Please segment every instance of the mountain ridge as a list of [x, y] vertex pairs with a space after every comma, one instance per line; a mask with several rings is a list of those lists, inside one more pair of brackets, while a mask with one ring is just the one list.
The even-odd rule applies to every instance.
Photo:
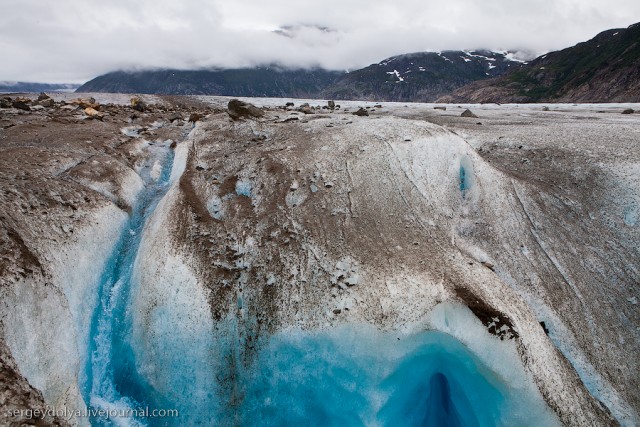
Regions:
[[505, 72], [512, 66], [519, 66], [521, 61], [512, 58], [513, 53], [482, 50], [465, 51], [417, 52], [393, 56], [370, 66], [349, 72], [332, 71], [321, 69], [287, 69], [275, 66], [236, 69], [117, 71], [98, 76], [78, 88], [76, 92], [108, 92], [189, 95], [210, 95], [260, 97], [329, 98], [353, 100], [364, 99], [383, 101], [434, 101], [438, 97], [475, 80], [496, 76]]
[[353, 100], [397, 101], [402, 102], [433, 102], [439, 97], [471, 82], [505, 74], [511, 67], [518, 68], [523, 62], [512, 57], [513, 53], [505, 51], [473, 50], [462, 51], [418, 52], [394, 56], [372, 65], [346, 74], [320, 94], [325, 98], [331, 98]]
[[526, 62], [508, 51], [472, 50], [432, 52], [417, 52], [393, 56], [377, 63], [350, 72], [330, 71], [322, 69], [287, 69], [276, 66], [267, 66], [241, 69], [118, 71], [98, 76], [78, 88], [76, 92], [107, 92], [255, 97], [308, 98], [378, 101], [471, 103], [504, 102], [528, 103], [538, 102], [640, 102], [640, 22], [627, 28], [606, 30], [589, 40], [561, 50], [548, 53]]
[[521, 68], [494, 79], [471, 83], [454, 91], [449, 95], [440, 98], [438, 102], [517, 102], [521, 103], [540, 102], [640, 102], [640, 22], [626, 28], [606, 30], [589, 40], [567, 48], [542, 55]]
[[299, 70], [284, 69], [276, 67], [258, 67], [254, 68], [198, 70], [181, 70], [117, 71], [98, 76], [78, 88], [76, 92], [107, 92], [181, 95], [213, 95], [255, 97], [296, 97], [300, 98], [311, 97], [338, 77], [342, 73], [323, 69]]
[[67, 92], [76, 90], [81, 85], [68, 83], [68, 84], [45, 83], [33, 82], [7, 81], [0, 81], [0, 93], [21, 93], [26, 92], [59, 91]]

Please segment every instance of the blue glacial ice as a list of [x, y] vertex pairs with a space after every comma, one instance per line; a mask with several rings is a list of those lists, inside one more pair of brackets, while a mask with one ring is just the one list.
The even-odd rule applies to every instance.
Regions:
[[237, 180], [235, 190], [237, 195], [243, 195], [241, 196], [251, 197], [252, 195], [252, 190], [250, 181], [246, 180]]
[[426, 331], [407, 336], [398, 336], [394, 333], [380, 332], [369, 326], [346, 325], [330, 331], [316, 332], [281, 332], [272, 337], [251, 366], [239, 379], [242, 400], [236, 407], [229, 407], [221, 419], [238, 421], [240, 425], [256, 425], [273, 426], [288, 425], [359, 426], [370, 425], [393, 426], [511, 426], [555, 425], [556, 421], [538, 397], [515, 388], [481, 362], [466, 346], [448, 334], [436, 331]]

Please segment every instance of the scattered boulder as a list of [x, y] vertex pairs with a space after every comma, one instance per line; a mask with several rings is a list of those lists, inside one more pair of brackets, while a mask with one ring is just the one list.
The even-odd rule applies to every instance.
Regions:
[[139, 97], [132, 97], [130, 101], [131, 107], [135, 110], [141, 112], [143, 112], [147, 110], [147, 104]]
[[629, 109], [625, 109], [622, 113], [623, 114], [633, 114], [634, 112], [634, 110], [630, 108]]
[[545, 106], [543, 106], [542, 111], [549, 111], [549, 107]]
[[92, 108], [96, 110], [100, 110], [100, 104], [96, 102], [95, 98], [92, 97], [88, 99], [83, 99], [79, 98], [75, 100], [70, 101], [70, 104], [79, 106], [83, 109], [90, 108]]
[[446, 111], [446, 106], [434, 106], [434, 110], [441, 110]]
[[336, 106], [335, 101], [331, 100], [330, 99], [327, 103], [327, 107], [332, 110], [334, 110]]
[[49, 97], [39, 101], [39, 105], [45, 107], [49, 108], [54, 107], [55, 103], [53, 99]]
[[468, 109], [466, 109], [461, 115], [461, 117], [474, 118], [478, 118], [478, 116], [476, 115]]
[[2, 97], [4, 98], [0, 98], [0, 108], [11, 108], [12, 106], [12, 101], [10, 97]]
[[305, 114], [314, 114], [313, 107], [312, 107], [307, 103], [305, 103], [301, 105], [297, 110]]
[[178, 120], [183, 120], [183, 117], [181, 113], [177, 112], [169, 116], [168, 120], [172, 123]]
[[188, 119], [189, 124], [190, 123], [194, 123], [201, 120], [202, 116], [200, 114], [196, 113], [191, 113]]
[[369, 116], [369, 112], [365, 109], [361, 107], [357, 111], [352, 113], [353, 115], [360, 116]]
[[50, 96], [43, 92], [41, 92], [38, 97], [37, 100], [39, 101], [43, 101], [49, 99], [51, 99]]
[[30, 111], [31, 109], [30, 105], [31, 101], [30, 99], [26, 98], [17, 98], [12, 101], [12, 107], [18, 109], [26, 111]]
[[60, 110], [69, 111], [69, 112], [77, 110], [79, 107], [76, 105], [69, 104], [67, 105], [63, 105]]
[[293, 107], [296, 105], [292, 102], [287, 102], [285, 105], [285, 107]]
[[104, 115], [92, 107], [88, 107], [84, 109], [84, 113], [90, 118], [92, 119], [103, 120]]
[[229, 100], [227, 112], [233, 120], [237, 120], [243, 118], [250, 118], [252, 117], [256, 118], [264, 116], [264, 111], [252, 104], [235, 99]]

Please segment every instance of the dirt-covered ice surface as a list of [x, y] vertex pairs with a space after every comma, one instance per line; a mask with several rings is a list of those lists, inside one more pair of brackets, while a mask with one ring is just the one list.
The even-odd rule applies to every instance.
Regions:
[[[171, 401], [189, 393], [193, 408], [208, 402], [207, 387], [215, 383], [229, 404], [238, 404], [238, 366], [252, 366], [270, 337], [290, 331], [337, 331], [350, 324], [397, 335], [398, 341], [429, 328], [454, 336], [503, 379], [541, 396], [564, 425], [637, 425], [640, 408], [640, 308], [640, 115], [620, 113], [637, 105], [546, 105], [462, 105], [337, 102], [340, 109], [311, 109], [327, 102], [294, 100], [294, 107], [281, 108], [288, 100], [248, 99], [266, 111], [262, 118], [233, 121], [225, 111], [228, 97], [148, 99], [164, 107], [140, 114], [120, 106], [102, 121], [89, 121], [70, 110], [63, 119], [41, 111], [0, 110], [0, 166], [3, 239], [1, 253], [3, 359], [20, 377], [1, 377], [6, 390], [30, 390], [41, 405], [83, 407], [77, 376], [86, 356], [87, 320], [97, 305], [94, 285], [143, 185], [139, 168], [154, 139], [181, 141], [192, 124], [169, 120], [177, 109], [202, 115], [186, 142], [177, 142], [169, 189], [146, 225], [134, 267], [130, 311], [135, 358], [140, 376]], [[5, 397], [4, 408], [24, 408], [25, 400]], [[468, 107], [478, 118], [459, 116]], [[352, 115], [362, 105], [369, 116]]]

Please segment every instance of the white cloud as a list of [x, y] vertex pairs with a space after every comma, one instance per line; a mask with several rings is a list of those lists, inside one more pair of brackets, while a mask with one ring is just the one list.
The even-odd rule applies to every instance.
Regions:
[[[281, 0], [182, 0], [110, 0], [97, 2], [74, 0], [3, 0], [0, 4], [0, 49], [3, 59], [0, 69], [0, 80], [14, 80], [64, 82], [81, 82], [102, 73], [117, 69], [160, 67], [188, 68], [217, 66], [234, 67], [274, 62], [290, 66], [321, 66], [334, 69], [355, 69], [396, 54], [415, 51], [472, 48], [528, 49], [539, 52], [562, 48], [585, 40], [606, 29], [625, 26], [640, 20], [640, 2], [633, 0], [585, 1], [563, 0], [459, 0], [455, 1], [403, 0], [392, 2], [380, 0], [358, 1], [351, 0], [312, 2]], [[284, 25], [293, 25], [292, 38], [276, 34], [272, 31]], [[322, 31], [316, 27], [327, 27], [333, 31]]]

